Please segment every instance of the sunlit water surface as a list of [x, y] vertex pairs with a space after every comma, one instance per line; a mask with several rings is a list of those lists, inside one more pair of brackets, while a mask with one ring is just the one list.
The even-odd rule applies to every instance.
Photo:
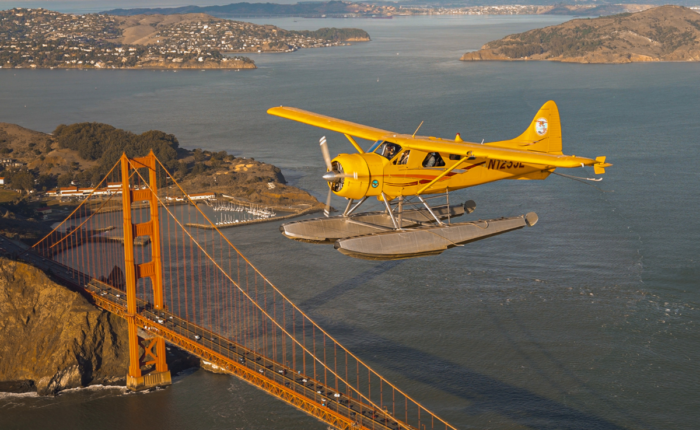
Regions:
[[[227, 235], [275, 284], [337, 338], [392, 381], [458, 428], [694, 429], [700, 421], [697, 393], [700, 376], [699, 294], [700, 188], [699, 165], [700, 64], [581, 65], [548, 63], [459, 63], [459, 55], [505, 35], [564, 21], [566, 17], [427, 17], [389, 20], [256, 19], [290, 29], [314, 29], [325, 26], [355, 26], [367, 29], [374, 41], [346, 47], [254, 56], [258, 71], [52, 71], [0, 70], [0, 120], [48, 132], [62, 123], [97, 121], [138, 132], [157, 128], [175, 134], [184, 147], [222, 150], [279, 165], [294, 184], [325, 198], [318, 138], [326, 133], [334, 153], [353, 150], [342, 136], [264, 114], [270, 106], [289, 105], [391, 130], [410, 133], [424, 120], [421, 134], [489, 141], [515, 137], [529, 124], [540, 105], [554, 99], [561, 110], [565, 153], [587, 156], [606, 155], [612, 164], [598, 190], [555, 175], [546, 181], [504, 181], [454, 193], [450, 198], [477, 201], [476, 217], [510, 216], [536, 210], [541, 220], [537, 226], [451, 250], [439, 256], [396, 262], [370, 262], [346, 258], [332, 248], [289, 241], [279, 234], [277, 222], [227, 230]], [[127, 394], [118, 388], [71, 391], [56, 398], [0, 396], [0, 428], [141, 429], [324, 429], [321, 423], [232, 377], [197, 372], [178, 378], [172, 388], [147, 394]], [[581, 170], [566, 173], [593, 175]]]

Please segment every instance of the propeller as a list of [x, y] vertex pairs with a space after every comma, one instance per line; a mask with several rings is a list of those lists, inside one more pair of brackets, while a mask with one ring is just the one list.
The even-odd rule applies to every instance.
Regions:
[[[358, 176], [356, 172], [352, 174], [341, 173], [342, 169], [342, 166], [338, 165], [340, 167], [339, 171], [334, 168], [330, 155], [326, 138], [324, 135], [319, 142], [322, 153], [327, 170], [327, 172], [322, 176], [325, 181], [336, 183], [345, 178], [353, 178], [357, 180]], [[329, 218], [330, 215], [331, 207], [332, 189], [330, 186], [329, 189], [324, 210], [324, 215]]]
[[[323, 175], [323, 178], [331, 182], [335, 182], [335, 178], [334, 176], [338, 172], [334, 172], [328, 147], [325, 135], [320, 140], [320, 145], [322, 153], [327, 169], [327, 173]], [[329, 217], [330, 215], [332, 194], [332, 190], [329, 186], [324, 212], [324, 216]], [[329, 178], [327, 179], [327, 175]]]

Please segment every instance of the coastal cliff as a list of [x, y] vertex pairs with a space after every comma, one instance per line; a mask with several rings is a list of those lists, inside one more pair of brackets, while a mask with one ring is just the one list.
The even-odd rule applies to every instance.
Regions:
[[[92, 305], [85, 297], [51, 280], [42, 270], [30, 265], [0, 257], [0, 392], [28, 392], [35, 391], [40, 395], [54, 395], [63, 390], [94, 385], [124, 386], [129, 363], [127, 323], [123, 319]], [[200, 367], [200, 359], [168, 343], [166, 350], [166, 358], [170, 372], [175, 375], [184, 370]], [[144, 365], [141, 370], [148, 371], [153, 367]]]
[[124, 385], [128, 364], [127, 326], [124, 320], [94, 307], [81, 295], [53, 282], [41, 270], [23, 263], [0, 258], [0, 391], [36, 391], [41, 395], [51, 395], [65, 389], [98, 384], [109, 385]]
[[500, 40], [489, 42], [477, 51], [465, 53], [461, 58], [462, 61], [552, 61], [582, 63], [620, 63], [666, 61], [700, 61], [700, 14], [690, 9], [679, 6], [662, 6], [634, 14], [628, 13], [592, 19], [577, 19], [558, 25], [507, 36]]

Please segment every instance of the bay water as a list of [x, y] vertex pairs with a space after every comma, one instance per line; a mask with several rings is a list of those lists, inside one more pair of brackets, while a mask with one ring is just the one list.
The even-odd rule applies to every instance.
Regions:
[[[606, 155], [613, 165], [594, 188], [556, 175], [544, 181], [503, 181], [450, 194], [453, 200], [475, 199], [478, 208], [470, 219], [510, 216], [536, 211], [540, 220], [536, 226], [447, 251], [439, 256], [391, 262], [353, 260], [326, 246], [293, 242], [281, 236], [276, 222], [225, 230], [228, 237], [273, 283], [356, 354], [435, 413], [460, 429], [695, 429], [700, 421], [700, 331], [699, 327], [700, 214], [700, 63], [588, 65], [535, 62], [459, 62], [461, 54], [505, 35], [563, 22], [569, 17], [417, 17], [391, 20], [255, 19], [289, 29], [354, 26], [368, 30], [373, 41], [344, 47], [252, 56], [259, 68], [252, 71], [150, 71], [0, 70], [0, 120], [51, 133], [57, 125], [96, 120], [139, 133], [156, 128], [176, 135], [184, 147], [226, 151], [281, 166], [289, 181], [323, 199], [327, 189], [320, 176], [325, 171], [317, 140], [326, 134], [333, 154], [353, 151], [343, 136], [265, 114], [268, 108], [285, 104], [393, 131], [411, 133], [424, 120], [420, 134], [481, 142], [513, 138], [524, 131], [543, 102], [555, 100], [561, 112], [565, 153], [591, 157]], [[0, 428], [324, 429], [325, 425], [235, 378], [198, 371], [177, 377], [173, 387], [146, 394], [128, 394], [118, 387], [68, 391], [55, 398], [0, 394]], [[580, 169], [562, 172], [587, 177], [594, 173]]]

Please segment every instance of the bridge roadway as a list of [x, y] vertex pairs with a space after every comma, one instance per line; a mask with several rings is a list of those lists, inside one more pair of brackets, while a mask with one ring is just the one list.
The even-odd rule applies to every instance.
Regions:
[[[350, 397], [307, 376], [296, 372], [291, 368], [270, 359], [211, 331], [180, 318], [165, 310], [155, 310], [150, 303], [137, 300], [140, 315], [149, 322], [143, 324], [142, 328], [156, 336], [162, 336], [162, 329], [166, 328], [182, 337], [198, 344], [205, 348], [222, 355], [227, 359], [282, 385], [335, 412], [367, 428], [376, 429], [414, 429], [397, 421], [387, 411], [377, 410], [366, 403]], [[88, 291], [121, 306], [126, 310], [126, 299], [123, 292], [94, 279], [85, 286]], [[219, 366], [230, 371], [229, 366]], [[206, 359], [211, 357], [200, 357]]]
[[[415, 430], [415, 428], [397, 420], [388, 410], [377, 409], [366, 403], [326, 386], [321, 382], [309, 377], [210, 331], [180, 318], [165, 310], [155, 310], [150, 303], [138, 299], [137, 304], [140, 312], [135, 316], [138, 325], [148, 333], [159, 336], [197, 356], [218, 366], [223, 370], [238, 376], [339, 429]], [[32, 252], [23, 252], [23, 248], [0, 236], [0, 253], [22, 255], [22, 259], [41, 268], [84, 294], [90, 295], [94, 304], [121, 317], [126, 317], [126, 298], [124, 292], [52, 260], [47, 259]]]

